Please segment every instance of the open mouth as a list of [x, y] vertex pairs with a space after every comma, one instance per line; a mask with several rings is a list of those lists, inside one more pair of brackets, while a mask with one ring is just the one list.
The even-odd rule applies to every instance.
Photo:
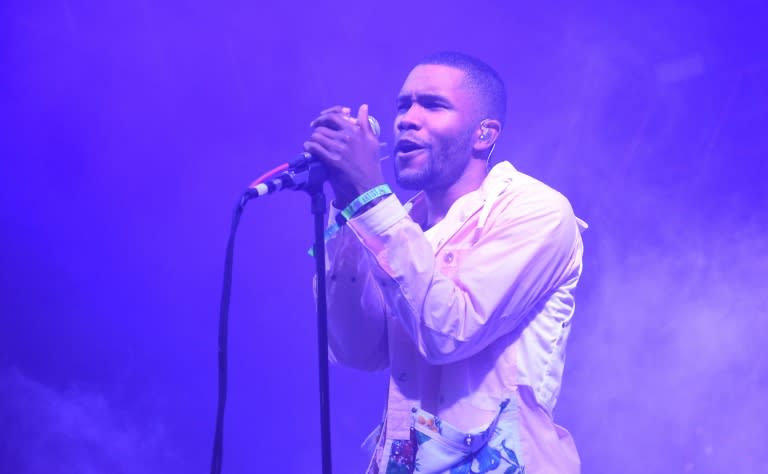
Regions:
[[423, 144], [407, 139], [402, 139], [397, 141], [395, 149], [395, 152], [398, 157], [407, 158], [416, 154], [426, 148]]

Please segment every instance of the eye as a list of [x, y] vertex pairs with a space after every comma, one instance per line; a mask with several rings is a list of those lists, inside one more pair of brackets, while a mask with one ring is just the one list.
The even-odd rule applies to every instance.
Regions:
[[448, 104], [444, 101], [438, 98], [425, 98], [422, 103], [423, 107], [427, 109], [432, 110], [443, 109], [448, 108]]

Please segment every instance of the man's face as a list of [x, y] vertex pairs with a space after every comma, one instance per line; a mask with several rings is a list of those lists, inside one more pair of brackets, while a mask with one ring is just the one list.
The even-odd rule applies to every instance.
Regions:
[[397, 100], [397, 116], [395, 120], [395, 170], [398, 184], [408, 189], [443, 190], [455, 183], [462, 175], [472, 155], [472, 135], [479, 121], [474, 95], [463, 83], [465, 72], [452, 67], [441, 65], [419, 65], [412, 70], [406, 79]]

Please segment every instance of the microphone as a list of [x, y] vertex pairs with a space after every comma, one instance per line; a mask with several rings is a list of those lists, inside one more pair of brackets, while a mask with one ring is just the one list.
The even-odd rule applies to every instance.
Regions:
[[[303, 152], [293, 160], [276, 168], [274, 171], [281, 174], [271, 177], [274, 173], [270, 172], [265, 175], [266, 181], [257, 180], [251, 184], [246, 192], [250, 198], [258, 197], [285, 189], [301, 190], [309, 185], [322, 183], [327, 177], [327, 171], [322, 163], [307, 152]], [[372, 115], [368, 115], [368, 121], [374, 134], [378, 137], [381, 131], [380, 124]]]

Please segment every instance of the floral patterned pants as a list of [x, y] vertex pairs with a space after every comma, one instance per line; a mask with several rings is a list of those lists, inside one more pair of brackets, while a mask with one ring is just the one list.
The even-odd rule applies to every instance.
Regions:
[[384, 450], [389, 453], [385, 474], [436, 474], [440, 473], [455, 474], [479, 474], [483, 473], [516, 474], [525, 474], [525, 468], [516, 453], [519, 449], [516, 429], [511, 421], [513, 417], [511, 411], [514, 405], [507, 400], [501, 404], [499, 413], [485, 431], [477, 433], [467, 433], [459, 430], [435, 416], [420, 409], [414, 409], [410, 440], [392, 440]]

